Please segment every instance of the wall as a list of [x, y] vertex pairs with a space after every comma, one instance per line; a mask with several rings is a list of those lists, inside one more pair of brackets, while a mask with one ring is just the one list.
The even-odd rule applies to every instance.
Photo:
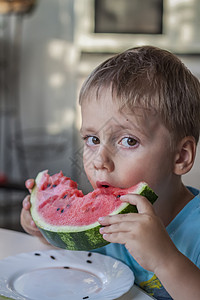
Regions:
[[[0, 189], [0, 227], [12, 228], [21, 230], [19, 219], [21, 208], [21, 203], [27, 192], [21, 190], [25, 189], [24, 182], [27, 178], [34, 178], [38, 172], [44, 169], [49, 169], [50, 174], [63, 170], [65, 174], [74, 178], [76, 177], [74, 165], [74, 149], [76, 149], [76, 136], [77, 130], [75, 125], [77, 89], [76, 70], [78, 55], [73, 39], [74, 19], [73, 10], [74, 0], [38, 0], [38, 4], [31, 14], [22, 16], [10, 15], [0, 15], [0, 95], [0, 171], [7, 175], [10, 189]], [[7, 59], [12, 51], [12, 61], [8, 63]], [[2, 85], [2, 77], [7, 76], [5, 81]], [[18, 48], [21, 52], [18, 57]], [[2, 51], [4, 56], [2, 60]]]
[[74, 123], [76, 116], [76, 78], [77, 52], [73, 43], [73, 30], [74, 26], [73, 11], [73, 0], [64, 0], [60, 1], [48, 0], [38, 1], [38, 6], [33, 14], [24, 18], [23, 39], [21, 63], [21, 115], [24, 138], [25, 148], [30, 176], [35, 176], [39, 170], [48, 168], [50, 172], [55, 172], [62, 169], [72, 176], [72, 164], [70, 159], [74, 150]]
[[[49, 168], [52, 173], [61, 169], [69, 175], [73, 177], [77, 180], [88, 190], [89, 186], [83, 172], [81, 164], [81, 146], [77, 141], [77, 128], [76, 123], [78, 111], [76, 109], [76, 100], [80, 84], [85, 77], [100, 61], [104, 60], [107, 56], [102, 54], [98, 55], [90, 54], [80, 56], [79, 50], [74, 41], [75, 14], [74, 16], [73, 0], [62, 0], [58, 1], [50, 0], [40, 0], [38, 6], [32, 15], [24, 19], [24, 25], [21, 70], [21, 114], [27, 152], [28, 164], [31, 176], [35, 176], [39, 169]], [[186, 28], [192, 17], [191, 13], [187, 15], [186, 12], [191, 12], [185, 1], [183, 6], [177, 5], [171, 17], [178, 19], [182, 25], [174, 31], [174, 39], [177, 43], [177, 37], [182, 38], [182, 42], [187, 42], [188, 37]], [[200, 156], [198, 148], [196, 161], [193, 170], [187, 175], [184, 178], [185, 183], [194, 185], [200, 188], [200, 172], [199, 168]], [[192, 71], [196, 75], [200, 77], [200, 65], [199, 56], [190, 56], [184, 55], [180, 57], [183, 61]], [[198, 19], [195, 14], [194, 18], [196, 25], [193, 35], [197, 33], [198, 23]], [[199, 11], [200, 5], [195, 1], [196, 8], [195, 11]]]
[[[17, 105], [17, 95], [15, 95], [15, 84], [19, 78], [20, 83], [19, 110], [21, 123], [14, 129], [17, 133], [6, 146], [7, 147], [5, 155], [10, 155], [14, 159], [12, 179], [20, 182], [24, 187], [24, 180], [29, 177], [35, 177], [40, 170], [47, 169], [52, 173], [62, 170], [67, 175], [78, 181], [84, 192], [88, 192], [91, 188], [85, 175], [81, 161], [82, 146], [79, 140], [78, 130], [80, 122], [80, 114], [77, 104], [77, 95], [81, 84], [84, 79], [95, 66], [112, 54], [113, 48], [117, 52], [126, 48], [132, 43], [130, 39], [118, 39], [118, 44], [115, 40], [109, 39], [103, 40], [103, 45], [110, 49], [110, 54], [99, 51], [103, 46], [98, 44], [99, 40], [95, 40], [95, 45], [88, 49], [87, 39], [82, 39], [82, 46], [77, 41], [76, 23], [77, 5], [74, 11], [74, 3], [83, 5], [91, 2], [91, 0], [39, 0], [38, 5], [32, 13], [23, 17], [22, 23], [21, 52], [19, 74], [14, 74], [6, 84], [13, 96], [12, 105]], [[197, 41], [193, 48], [199, 55], [181, 55], [180, 57], [196, 76], [200, 77], [199, 19], [200, 1], [183, 1], [181, 6], [181, 1], [167, 0], [175, 9], [169, 20], [172, 27], [175, 20], [179, 20], [180, 24], [171, 34], [170, 38], [174, 41], [175, 46], [184, 49], [190, 46], [191, 39]], [[6, 212], [1, 208], [2, 216], [6, 214], [7, 221], [16, 218], [19, 223], [19, 213], [21, 209], [21, 202], [24, 195], [16, 196], [15, 191], [12, 195], [0, 192], [0, 205], [6, 208]], [[200, 147], [198, 147], [195, 164], [191, 172], [184, 176], [184, 183], [200, 188]], [[10, 120], [5, 127], [6, 133], [16, 120]], [[18, 132], [21, 125], [22, 141]], [[5, 219], [0, 216], [0, 227]], [[1, 139], [1, 155], [4, 144]], [[5, 158], [0, 155], [0, 164]], [[86, 52], [80, 50], [84, 45]], [[192, 4], [196, 9], [190, 10]], [[80, 35], [83, 28], [79, 27]], [[10, 150], [14, 146], [15, 152]], [[80, 5], [77, 8], [80, 14]], [[3, 130], [1, 121], [1, 134]], [[12, 213], [15, 217], [9, 211], [13, 207]], [[86, 5], [84, 10], [88, 12]], [[2, 29], [0, 23], [0, 35]], [[25, 149], [25, 156], [22, 155]], [[90, 44], [94, 39], [90, 39]], [[112, 52], [109, 47], [111, 44]], [[11, 162], [7, 159], [10, 166]], [[190, 26], [192, 21], [193, 27]]]
[[[199, 144], [197, 149], [196, 158], [194, 165], [191, 171], [187, 174], [183, 176], [183, 180], [186, 185], [194, 186], [195, 187], [200, 188], [200, 144]], [[200, 79], [200, 55], [194, 56], [196, 55], [192, 56], [180, 56], [180, 58], [185, 64], [192, 72], [194, 75]]]

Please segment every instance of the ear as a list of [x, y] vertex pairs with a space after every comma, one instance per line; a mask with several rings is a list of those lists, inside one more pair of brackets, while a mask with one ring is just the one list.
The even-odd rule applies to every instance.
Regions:
[[185, 174], [190, 171], [190, 170], [192, 167], [193, 166], [196, 153], [196, 142], [194, 138], [195, 137], [189, 136], [185, 137], [178, 143], [176, 154], [175, 157], [174, 169], [174, 173], [177, 175], [181, 175]]

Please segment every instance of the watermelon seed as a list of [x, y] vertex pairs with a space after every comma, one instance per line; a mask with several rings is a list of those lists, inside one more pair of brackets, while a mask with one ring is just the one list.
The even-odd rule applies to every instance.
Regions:
[[122, 195], [117, 195], [116, 198], [120, 198], [121, 196]]
[[68, 208], [72, 205], [68, 204], [67, 203], [66, 208]]
[[41, 256], [41, 254], [39, 253], [34, 253], [35, 256]]
[[61, 208], [57, 208], [57, 211], [61, 210], [59, 209]]
[[90, 260], [85, 261], [88, 263], [92, 263], [92, 261]]
[[70, 269], [70, 267], [69, 266], [65, 266], [62, 268], [66, 269]]
[[51, 184], [49, 184], [48, 183], [47, 188], [51, 186]]
[[92, 256], [92, 253], [90, 251], [88, 254], [88, 257]]
[[54, 256], [50, 256], [51, 259], [55, 260], [56, 258]]
[[58, 185], [54, 184], [53, 183], [52, 187], [56, 187]]
[[64, 209], [62, 209], [61, 212], [62, 214], [64, 211]]
[[89, 299], [89, 296], [86, 296], [81, 299]]
[[68, 195], [66, 193], [63, 197], [64, 200]]

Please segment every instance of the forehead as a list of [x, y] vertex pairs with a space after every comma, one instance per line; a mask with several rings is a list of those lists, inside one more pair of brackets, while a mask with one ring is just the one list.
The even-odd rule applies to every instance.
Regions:
[[146, 109], [145, 108], [136, 106], [132, 109], [131, 109], [124, 105], [121, 105], [119, 100], [115, 96], [114, 98], [110, 89], [102, 89], [100, 95], [96, 96], [95, 92], [91, 93], [89, 98], [84, 100], [81, 105], [82, 119], [82, 130], [89, 129], [95, 131], [104, 130], [111, 131], [113, 128], [118, 129], [125, 129], [127, 128], [132, 129], [136, 129], [144, 133], [149, 129], [153, 130], [157, 126], [160, 121], [157, 115], [154, 110]]

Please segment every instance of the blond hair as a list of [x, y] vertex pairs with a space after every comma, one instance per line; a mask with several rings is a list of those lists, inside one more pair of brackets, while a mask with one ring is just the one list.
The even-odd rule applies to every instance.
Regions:
[[118, 101], [121, 107], [126, 107], [132, 110], [136, 107], [143, 107], [149, 109], [154, 109], [166, 127], [171, 133], [175, 142], [186, 136], [193, 136], [198, 144], [200, 127], [200, 85], [199, 81], [185, 66], [178, 57], [168, 51], [151, 46], [144, 46], [130, 49], [124, 52], [114, 56], [101, 63], [90, 75], [84, 83], [81, 89], [79, 99], [80, 105], [86, 99], [90, 98], [91, 94], [95, 91], [97, 99], [102, 87], [103, 88], [111, 86], [113, 96], [113, 101]]

